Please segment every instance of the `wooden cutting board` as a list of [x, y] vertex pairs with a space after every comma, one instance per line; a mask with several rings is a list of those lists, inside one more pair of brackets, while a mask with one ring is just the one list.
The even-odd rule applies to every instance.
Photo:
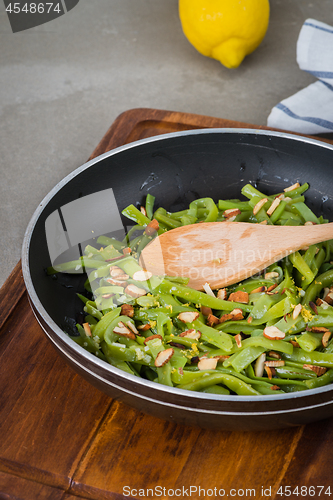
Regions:
[[[333, 492], [331, 465], [333, 457], [333, 419], [299, 427], [267, 432], [217, 432], [167, 422], [147, 415], [109, 398], [91, 386], [69, 368], [52, 347], [34, 317], [29, 305], [19, 262], [0, 291], [0, 500], [76, 500], [81, 497], [94, 500], [136, 498], [212, 498], [227, 497], [283, 500], [291, 490], [290, 498], [313, 498], [328, 499]], [[266, 128], [223, 119], [151, 109], [133, 109], [120, 114], [93, 153], [91, 158], [125, 143], [154, 135], [188, 129], [214, 127]]]

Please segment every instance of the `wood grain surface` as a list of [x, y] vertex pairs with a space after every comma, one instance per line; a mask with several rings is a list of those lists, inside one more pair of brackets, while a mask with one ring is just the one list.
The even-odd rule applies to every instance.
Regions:
[[[0, 500], [71, 500], [82, 498], [97, 500], [118, 500], [128, 498], [220, 498], [231, 496], [235, 498], [283, 499], [281, 487], [299, 488], [299, 495], [293, 494], [288, 498], [330, 498], [325, 492], [329, 486], [333, 495], [333, 475], [330, 470], [333, 457], [333, 419], [298, 427], [266, 432], [241, 432], [211, 431], [189, 426], [182, 426], [149, 416], [109, 398], [90, 385], [70, 369], [58, 355], [42, 331], [31, 310], [23, 282], [21, 268], [18, 264], [0, 292]], [[210, 127], [258, 127], [220, 119], [160, 110], [134, 109], [120, 115], [92, 154], [91, 158], [125, 143], [153, 135], [188, 129]], [[311, 494], [309, 487], [324, 486], [321, 496]]]

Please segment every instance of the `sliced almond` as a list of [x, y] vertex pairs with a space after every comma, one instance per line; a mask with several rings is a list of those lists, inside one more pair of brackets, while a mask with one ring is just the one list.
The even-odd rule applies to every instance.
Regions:
[[285, 338], [285, 333], [278, 329], [277, 327], [273, 326], [267, 326], [263, 331], [263, 336], [271, 340], [280, 340]]
[[119, 322], [117, 326], [113, 329], [113, 332], [117, 334], [133, 340], [135, 340], [135, 335], [123, 322]]
[[328, 346], [330, 337], [331, 337], [331, 333], [330, 331], [326, 331], [323, 335], [322, 340], [322, 344], [325, 349]]
[[125, 280], [129, 279], [129, 275], [126, 274], [122, 269], [117, 266], [111, 266], [110, 269], [110, 276], [114, 278], [119, 279]]
[[178, 336], [182, 337], [189, 338], [191, 339], [198, 340], [201, 338], [201, 332], [194, 329], [189, 329], [183, 332]]
[[216, 368], [218, 360], [215, 358], [201, 358], [197, 365], [199, 370], [201, 371], [204, 370], [213, 370]]
[[262, 353], [256, 360], [254, 368], [254, 372], [256, 377], [262, 377], [264, 373], [265, 362], [266, 358], [266, 354], [264, 353]]
[[272, 390], [280, 390], [280, 387], [276, 385], [273, 385], [269, 388]]
[[223, 323], [225, 322], [233, 319], [233, 315], [231, 313], [227, 313], [222, 315], [221, 316], [219, 320], [219, 323]]
[[111, 298], [114, 294], [110, 293], [108, 294], [103, 294], [102, 297], [103, 299], [107, 299]]
[[121, 309], [121, 315], [130, 317], [131, 319], [134, 315], [134, 308], [132, 305], [125, 303], [126, 304], [122, 304]]
[[271, 380], [275, 374], [275, 371], [273, 367], [272, 368], [264, 364], [264, 369], [266, 372], [269, 379]]
[[127, 285], [128, 284], [127, 281], [123, 281], [119, 279], [113, 278], [107, 278], [106, 281], [112, 285], [117, 286], [123, 287]]
[[261, 221], [259, 224], [263, 225], [267, 225], [268, 223], [269, 222], [265, 219], [266, 220]]
[[138, 297], [146, 295], [146, 290], [140, 288], [133, 284], [128, 284], [124, 291], [127, 295], [128, 295], [134, 298], [138, 298]]
[[256, 204], [253, 209], [253, 213], [255, 216], [268, 201], [268, 198], [264, 198], [260, 200], [259, 200], [257, 204]]
[[131, 254], [132, 251], [130, 247], [127, 247], [122, 250], [123, 254], [123, 255], [127, 255]]
[[217, 298], [222, 300], [226, 300], [227, 298], [227, 292], [226, 288], [222, 288], [218, 290], [217, 294]]
[[237, 308], [235, 308], [230, 313], [232, 316], [232, 318], [234, 321], [238, 321], [244, 319], [243, 312], [241, 309]]
[[278, 367], [286, 365], [284, 360], [267, 360], [269, 361], [265, 361], [265, 366], [272, 367]]
[[250, 294], [259, 293], [265, 292], [267, 289], [267, 287], [265, 286], [261, 286], [251, 291]]
[[306, 221], [304, 224], [304, 226], [307, 226], [316, 225], [316, 223], [312, 221]]
[[296, 340], [290, 340], [290, 343], [294, 346], [292, 347], [296, 347], [299, 348], [300, 346]]
[[159, 224], [157, 220], [155, 219], [153, 219], [146, 227], [144, 233], [149, 236], [151, 236], [155, 234], [158, 230], [159, 228]]
[[83, 325], [82, 325], [87, 336], [92, 337], [91, 329], [89, 323], [83, 323]]
[[135, 325], [135, 324], [130, 321], [128, 321], [127, 320], [126, 325], [134, 334], [138, 334], [139, 333]]
[[301, 312], [302, 310], [302, 303], [301, 305], [300, 303], [296, 305], [293, 311], [293, 312], [292, 316], [294, 320], [296, 320]]
[[279, 198], [275, 198], [267, 211], [267, 215], [271, 216], [276, 209], [279, 205], [281, 201]]
[[241, 348], [242, 346], [242, 338], [240, 334], [235, 335], [235, 341], [238, 348]]
[[159, 340], [163, 341], [163, 339], [161, 335], [157, 334], [153, 335], [152, 335], [146, 338], [145, 338], [144, 342], [145, 346], [149, 340], [150, 341], [154, 339], [161, 339]]
[[230, 357], [229, 355], [218, 355], [213, 357], [215, 358], [213, 359], [217, 359], [218, 364], [219, 362], [223, 362], [224, 361]]
[[201, 306], [200, 310], [203, 315], [207, 317], [211, 314], [212, 314], [212, 309], [209, 307], [205, 306]]
[[329, 291], [326, 295], [324, 300], [330, 305], [333, 305], [333, 292], [331, 291]]
[[296, 182], [296, 183], [284, 189], [284, 192], [292, 191], [293, 190], [299, 188], [297, 187], [301, 187], [300, 186], [299, 182]]
[[274, 279], [279, 277], [279, 273], [274, 271], [272, 272], [265, 273], [264, 278], [268, 280], [270, 279]]
[[232, 208], [234, 209], [228, 209], [224, 211], [222, 215], [228, 219], [235, 217], [241, 214], [241, 210], [237, 208]]
[[209, 326], [213, 326], [218, 324], [219, 322], [219, 318], [212, 314], [210, 314], [207, 318], [207, 325]]
[[146, 217], [147, 215], [147, 214], [146, 210], [144, 206], [141, 206], [140, 209], [141, 213], [143, 213]]
[[163, 366], [170, 360], [174, 353], [174, 349], [172, 348], [168, 348], [168, 349], [161, 351], [160, 351], [155, 359], [154, 363], [156, 367], [161, 367]]
[[276, 283], [272, 285], [267, 288], [267, 293], [271, 293], [276, 287], [277, 289], [278, 284]]
[[312, 301], [309, 301], [309, 305], [312, 310], [313, 310], [316, 315], [318, 315], [318, 312], [316, 304]]
[[307, 364], [304, 364], [303, 367], [305, 369], [310, 370], [314, 372], [319, 376], [323, 375], [327, 370], [328, 369], [324, 367]]
[[325, 327], [315, 326], [311, 328], [311, 332], [318, 333], [324, 333], [329, 332], [331, 331], [327, 328]]
[[143, 282], [148, 280], [152, 277], [152, 273], [150, 271], [144, 270], [139, 270], [141, 271], [136, 271], [133, 275], [133, 280]]
[[252, 323], [253, 319], [253, 317], [252, 316], [248, 316], [247, 321], [247, 323], [250, 323], [248, 324]]
[[249, 295], [247, 292], [243, 291], [239, 291], [231, 293], [228, 299], [229, 301], [242, 303], [247, 304], [248, 304], [249, 300]]
[[268, 354], [269, 357], [272, 357], [277, 359], [281, 359], [281, 355], [277, 352], [273, 351], [269, 351]]
[[195, 311], [186, 311], [188, 312], [183, 312], [181, 313], [177, 316], [179, 320], [185, 323], [191, 323], [195, 321], [199, 316], [199, 312]]
[[146, 323], [146, 324], [139, 325], [137, 326], [138, 330], [142, 331], [146, 331], [150, 329], [151, 327], [150, 323]]

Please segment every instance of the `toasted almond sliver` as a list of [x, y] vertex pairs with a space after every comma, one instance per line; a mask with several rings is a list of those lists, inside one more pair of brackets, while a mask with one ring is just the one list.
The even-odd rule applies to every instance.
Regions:
[[294, 320], [298, 317], [302, 310], [302, 303], [301, 305], [300, 303], [296, 305], [293, 311], [293, 312], [292, 316]]
[[154, 363], [156, 367], [161, 367], [163, 366], [170, 360], [174, 353], [174, 349], [173, 348], [169, 348], [165, 350], [159, 352], [155, 359]]
[[231, 313], [228, 313], [224, 314], [220, 317], [219, 322], [219, 323], [223, 323], [230, 320], [234, 319], [232, 314]]
[[263, 225], [267, 225], [268, 223], [269, 222], [265, 219], [266, 220], [261, 221], [259, 224]]
[[275, 198], [272, 203], [271, 205], [267, 211], [267, 215], [271, 216], [278, 206], [280, 204], [281, 200], [279, 198]]
[[194, 329], [189, 329], [185, 331], [179, 334], [181, 335], [178, 336], [192, 339], [196, 340], [199, 340], [201, 337], [201, 332]]
[[278, 367], [286, 365], [284, 360], [267, 360], [269, 361], [265, 361], [265, 366], [272, 367]]
[[270, 327], [266, 327], [263, 332], [264, 337], [265, 337], [272, 340], [280, 340], [284, 338], [285, 338], [285, 333], [278, 329], [277, 327], [273, 326], [268, 326]]
[[296, 182], [296, 183], [284, 189], [284, 192], [292, 191], [293, 190], [299, 188], [297, 187], [301, 187], [300, 186], [299, 182]]
[[312, 221], [306, 221], [304, 224], [304, 226], [307, 226], [316, 225], [316, 223]]
[[328, 370], [324, 367], [307, 364], [304, 364], [303, 367], [305, 369], [313, 371], [319, 376], [323, 375]]
[[265, 292], [267, 289], [267, 287], [265, 286], [261, 286], [251, 291], [250, 294], [259, 293]]
[[215, 358], [201, 358], [197, 365], [199, 370], [201, 371], [203, 370], [207, 370], [211, 369], [213, 370], [216, 368], [218, 360]]
[[146, 323], [146, 324], [139, 325], [137, 326], [138, 330], [142, 331], [146, 331], [150, 329], [151, 327], [150, 323]]
[[274, 272], [269, 272], [265, 273], [264, 278], [267, 279], [274, 279], [279, 277], [279, 274], [280, 273], [272, 271]]
[[178, 315], [178, 319], [183, 322], [186, 323], [191, 323], [195, 321], [199, 316], [199, 312], [195, 311], [189, 311], [187, 312], [183, 312]]
[[87, 336], [92, 337], [92, 335], [89, 323], [83, 323], [83, 327], [85, 332]]
[[138, 298], [138, 297], [146, 295], [146, 290], [140, 288], [133, 284], [129, 284], [125, 289], [124, 292], [128, 295], [134, 298]]
[[227, 298], [227, 292], [226, 288], [222, 288], [218, 290], [217, 294], [217, 298], [221, 299], [222, 300], [226, 300]]
[[235, 341], [238, 348], [241, 348], [242, 346], [242, 338], [240, 334], [235, 335]]
[[268, 199], [267, 198], [263, 198], [254, 206], [253, 210], [253, 214], [256, 215], [261, 209], [268, 201]]
[[277, 359], [281, 359], [281, 355], [277, 352], [273, 351], [269, 351], [268, 354], [269, 357], [272, 357]]
[[218, 324], [219, 322], [219, 318], [212, 314], [209, 314], [207, 318], [207, 325], [209, 326], [213, 326]]
[[300, 346], [296, 340], [290, 340], [290, 342], [293, 346], [294, 347], [300, 347]]
[[207, 317], [211, 314], [212, 314], [212, 309], [209, 307], [205, 306], [201, 306], [200, 310], [203, 315]]
[[113, 329], [113, 332], [117, 334], [133, 340], [135, 340], [135, 335], [123, 322], [119, 322], [117, 326]]
[[143, 213], [146, 217], [147, 215], [147, 214], [146, 210], [144, 206], [141, 206], [140, 209], [141, 213]]
[[133, 333], [137, 334], [139, 333], [135, 325], [135, 324], [130, 321], [128, 321], [127, 320], [126, 325]]
[[131, 319], [134, 315], [134, 307], [131, 305], [126, 303], [121, 305], [121, 315], [130, 317]]
[[273, 291], [278, 285], [277, 283], [276, 283], [272, 285], [267, 288], [267, 293], [269, 293]]
[[152, 274], [150, 271], [144, 270], [139, 270], [141, 271], [137, 271], [133, 274], [133, 278], [135, 281], [139, 281], [141, 282], [149, 280], [152, 276]]
[[241, 303], [248, 304], [249, 300], [249, 294], [246, 292], [242, 291], [239, 291], [231, 293], [228, 299], [229, 301]]
[[161, 335], [157, 334], [156, 334], [145, 338], [144, 343], [146, 345], [148, 341], [155, 339], [161, 339], [159, 340], [163, 341], [163, 339]]
[[237, 209], [239, 208], [235, 208], [233, 209], [228, 209], [224, 211], [222, 215], [227, 218], [230, 219], [232, 216], [232, 218], [240, 214], [241, 214], [241, 210]]
[[330, 331], [326, 331], [323, 336], [322, 339], [322, 343], [323, 347], [327, 348], [326, 347], [328, 346], [330, 337], [331, 337], [331, 333]]
[[311, 328], [311, 331], [315, 333], [324, 333], [329, 332], [331, 331], [327, 328], [325, 327], [321, 327], [315, 326]]
[[331, 291], [330, 291], [326, 294], [325, 299], [325, 303], [326, 301], [329, 305], [333, 305], [333, 292]]
[[243, 312], [241, 309], [237, 308], [235, 308], [230, 313], [232, 316], [232, 318], [234, 321], [238, 321], [244, 319]]

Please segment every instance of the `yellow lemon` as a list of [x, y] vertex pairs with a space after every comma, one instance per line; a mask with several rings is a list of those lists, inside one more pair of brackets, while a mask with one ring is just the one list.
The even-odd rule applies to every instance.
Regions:
[[192, 45], [203, 55], [219, 60], [226, 68], [235, 68], [239, 66], [245, 57], [257, 48], [265, 36], [268, 26], [270, 9], [268, 0], [179, 0], [179, 15], [184, 34]]

